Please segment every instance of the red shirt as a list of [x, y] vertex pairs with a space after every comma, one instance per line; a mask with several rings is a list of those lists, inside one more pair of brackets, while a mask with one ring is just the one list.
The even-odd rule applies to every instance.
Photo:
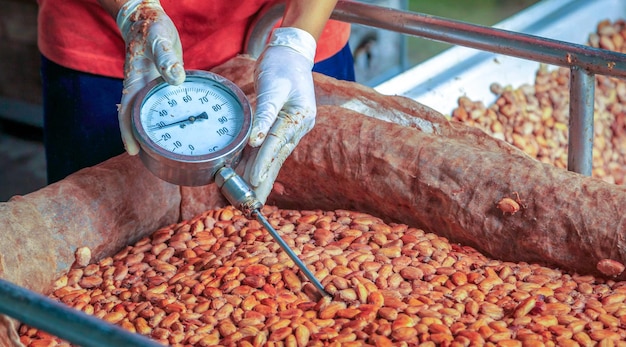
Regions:
[[[58, 64], [75, 70], [112, 77], [123, 78], [123, 68], [125, 53], [125, 45], [114, 19], [102, 9], [97, 0], [39, 0], [38, 43], [40, 52], [47, 58]], [[177, 27], [183, 48], [183, 59], [186, 69], [209, 69], [225, 62], [240, 53], [244, 53], [244, 42], [250, 26], [259, 12], [277, 1], [272, 0], [220, 1], [161, 0], [161, 5]], [[318, 42], [316, 62], [331, 56], [344, 47], [348, 40], [350, 31], [349, 24], [330, 20]]]

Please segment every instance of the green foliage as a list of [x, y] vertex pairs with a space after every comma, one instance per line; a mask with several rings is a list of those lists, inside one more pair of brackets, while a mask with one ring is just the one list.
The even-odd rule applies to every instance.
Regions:
[[[492, 26], [539, 1], [537, 0], [408, 0], [408, 10], [421, 13], [458, 20], [475, 24], [486, 25]], [[451, 47], [450, 45], [419, 38], [409, 37], [407, 43], [408, 57], [409, 65], [417, 64], [437, 54], [446, 49]]]

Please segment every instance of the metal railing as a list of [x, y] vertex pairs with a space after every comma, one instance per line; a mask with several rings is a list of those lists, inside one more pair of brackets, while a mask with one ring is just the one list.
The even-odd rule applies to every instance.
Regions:
[[[592, 160], [594, 129], [594, 110], [595, 74], [626, 78], [626, 55], [611, 51], [531, 35], [413, 12], [405, 11], [347, 0], [339, 0], [331, 16], [332, 19], [383, 29], [433, 40], [501, 54], [569, 68], [571, 73], [570, 86], [570, 114], [568, 128], [568, 170], [590, 176], [592, 171]], [[247, 46], [247, 52], [253, 56], [259, 55], [272, 26], [282, 15], [283, 9], [280, 5], [266, 14], [264, 19], [259, 21], [253, 30]]]
[[115, 346], [138, 347], [163, 347], [162, 344], [149, 337], [132, 332], [76, 309], [38, 293], [31, 291], [0, 278], [0, 312], [8, 315], [18, 320], [22, 323], [43, 330], [69, 342], [85, 347], [110, 347]]

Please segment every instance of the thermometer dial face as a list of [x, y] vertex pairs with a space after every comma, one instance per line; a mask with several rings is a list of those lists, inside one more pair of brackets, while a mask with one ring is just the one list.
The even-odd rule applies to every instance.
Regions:
[[170, 171], [186, 171], [177, 175], [193, 176], [195, 171], [200, 175], [205, 175], [215, 167], [230, 163], [237, 158], [247, 141], [251, 128], [251, 113], [249, 104], [243, 92], [233, 83], [218, 75], [205, 71], [189, 70], [185, 82], [177, 86], [168, 85], [160, 77], [147, 85], [138, 95], [133, 112], [133, 129], [142, 149], [142, 154], [150, 156], [148, 168], [159, 176], [169, 181], [179, 181], [183, 179], [163, 177], [163, 170], [157, 166], [168, 166]]

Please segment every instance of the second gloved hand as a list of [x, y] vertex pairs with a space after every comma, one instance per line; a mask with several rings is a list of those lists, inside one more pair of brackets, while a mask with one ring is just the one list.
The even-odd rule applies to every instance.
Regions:
[[316, 104], [312, 74], [316, 45], [315, 39], [306, 31], [296, 28], [278, 28], [273, 33], [264, 51], [257, 62], [255, 73], [255, 84], [257, 95], [257, 102], [249, 144], [253, 149], [246, 152], [244, 178], [253, 188], [258, 199], [264, 204], [272, 188], [275, 180], [283, 163], [292, 152], [303, 136], [314, 127], [316, 112]]
[[124, 88], [118, 113], [121, 134], [126, 150], [131, 156], [139, 153], [139, 146], [133, 135], [131, 125], [131, 111], [136, 94], [149, 82], [159, 76], [163, 77], [167, 83], [175, 85], [181, 84], [185, 79], [185, 74], [182, 57], [182, 48], [176, 27], [164, 11], [158, 0], [131, 0], [124, 4], [117, 16], [117, 23], [126, 44], [126, 57], [124, 71]]

